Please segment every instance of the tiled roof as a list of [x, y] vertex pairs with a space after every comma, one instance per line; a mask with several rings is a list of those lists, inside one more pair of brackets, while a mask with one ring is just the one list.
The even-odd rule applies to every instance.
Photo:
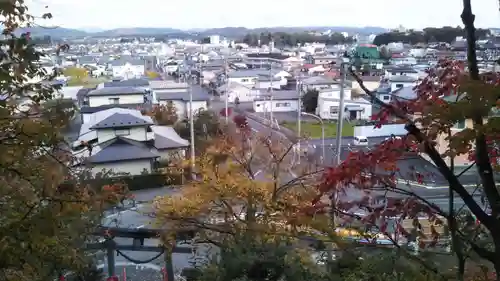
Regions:
[[132, 127], [143, 126], [150, 125], [154, 124], [148, 120], [143, 119], [130, 114], [115, 113], [94, 125], [89, 129], [100, 129], [111, 128]]
[[133, 160], [150, 159], [160, 157], [157, 153], [151, 151], [151, 149], [144, 144], [140, 142], [135, 141], [124, 138], [119, 137], [106, 142], [99, 145], [101, 149], [95, 154], [86, 159], [87, 161], [94, 164]]
[[134, 87], [103, 87], [105, 88], [96, 89], [91, 91], [86, 95], [91, 96], [101, 96], [120, 95], [133, 95], [144, 94], [145, 90], [140, 88]]

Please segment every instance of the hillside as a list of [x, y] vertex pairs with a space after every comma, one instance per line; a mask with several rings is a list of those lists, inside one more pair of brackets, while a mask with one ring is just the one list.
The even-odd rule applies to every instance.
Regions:
[[294, 32], [313, 31], [323, 31], [330, 30], [334, 32], [346, 32], [352, 34], [356, 33], [367, 34], [375, 34], [385, 32], [386, 29], [378, 27], [326, 27], [270, 27], [250, 29], [243, 27], [234, 27], [214, 28], [202, 30], [201, 29], [183, 30], [171, 28], [144, 28], [140, 27], [126, 28], [120, 28], [95, 32], [87, 32], [82, 30], [65, 28], [60, 27], [56, 28], [50, 28], [36, 27], [21, 29], [18, 33], [29, 31], [35, 37], [40, 37], [49, 36], [53, 38], [67, 38], [96, 37], [141, 36], [164, 35], [168, 34], [183, 35], [189, 36], [189, 34], [196, 33], [200, 36], [218, 35], [231, 38], [241, 37], [249, 33], [276, 32], [286, 32], [290, 33]]

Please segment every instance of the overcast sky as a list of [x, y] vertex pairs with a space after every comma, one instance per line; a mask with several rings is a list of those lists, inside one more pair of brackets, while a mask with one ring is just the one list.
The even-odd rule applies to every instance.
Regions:
[[[49, 23], [43, 25], [55, 25], [71, 28], [94, 28], [105, 29], [129, 27], [169, 27], [182, 29], [224, 27], [228, 26], [261, 27], [286, 26], [377, 26], [391, 28], [401, 25], [405, 27], [419, 29], [430, 26], [459, 25], [462, 0], [312, 0], [253, 0], [249, 1], [237, 0], [83, 0], [29, 0], [32, 14], [41, 14], [45, 11], [51, 12], [55, 18]], [[473, 9], [476, 16], [476, 27], [500, 27], [500, 14], [497, 0], [472, 0]], [[46, 4], [49, 9], [43, 9]]]

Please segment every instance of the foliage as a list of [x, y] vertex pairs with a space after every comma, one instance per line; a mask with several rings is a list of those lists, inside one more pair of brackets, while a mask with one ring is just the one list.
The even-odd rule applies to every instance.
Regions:
[[[441, 42], [452, 43], [458, 37], [466, 36], [465, 29], [459, 27], [452, 27], [446, 26], [441, 28], [426, 28], [421, 31], [416, 31], [412, 30], [408, 32], [397, 32], [395, 31], [386, 33], [378, 34], [375, 38], [373, 44], [378, 45], [386, 45], [393, 42], [400, 42], [412, 44], [423, 43], [436, 43]], [[479, 39], [483, 39], [487, 37], [491, 32], [487, 29], [478, 29], [477, 34]]]
[[284, 280], [290, 281], [315, 280], [334, 280], [328, 278], [327, 273], [311, 260], [309, 250], [290, 247], [294, 243], [288, 239], [284, 239], [268, 240], [257, 237], [243, 236], [236, 239], [225, 242], [220, 254], [206, 265], [200, 269], [200, 273], [196, 280], [201, 281], [224, 281], [243, 280], [262, 281], [267, 280], [271, 281]]
[[[193, 123], [195, 139], [196, 149], [200, 152], [205, 150], [212, 142], [216, 138], [220, 135], [221, 131], [220, 132], [221, 126], [219, 118], [214, 112], [206, 110], [201, 110], [194, 115]], [[186, 119], [180, 122], [176, 123], [174, 127], [177, 133], [183, 138], [187, 140], [191, 140], [190, 127], [189, 120]]]
[[63, 70], [63, 75], [68, 76], [72, 79], [76, 81], [82, 81], [88, 77], [88, 73], [87, 69], [83, 68], [73, 67], [68, 67]]
[[[308, 233], [314, 236], [320, 233], [328, 233], [326, 216], [319, 214], [313, 218], [300, 212], [309, 205], [316, 193], [314, 189], [301, 187], [310, 183], [315, 172], [305, 173], [288, 181], [283, 180], [284, 176], [290, 177], [288, 163], [291, 149], [283, 146], [281, 141], [268, 138], [260, 138], [249, 135], [247, 130], [242, 130], [232, 136], [226, 135], [217, 139], [205, 153], [199, 156], [195, 164], [196, 179], [184, 185], [177, 195], [172, 197], [168, 196], [157, 198], [154, 204], [156, 218], [158, 226], [169, 225], [169, 230], [164, 239], [171, 239], [170, 234], [186, 227], [198, 230], [198, 242], [207, 241], [219, 246], [228, 236], [232, 237], [246, 233], [270, 238], [293, 236], [299, 233]], [[312, 229], [319, 230], [312, 234]]]
[[308, 90], [304, 95], [302, 98], [303, 106], [304, 110], [309, 113], [315, 113], [316, 109], [318, 105], [318, 98], [319, 92], [316, 90]]
[[181, 184], [182, 180], [180, 174], [171, 174], [167, 175], [163, 173], [153, 173], [149, 174], [145, 174], [129, 176], [119, 176], [99, 178], [95, 178], [88, 180], [89, 184], [97, 186], [120, 185], [127, 186], [127, 189], [131, 191], [146, 189], [160, 188], [165, 186], [172, 185], [176, 185]]
[[[498, 105], [498, 78], [496, 74], [479, 75], [475, 46], [476, 39], [473, 16], [469, 1], [465, 0], [462, 18], [467, 31], [468, 67], [467, 71], [463, 62], [443, 60], [439, 62], [437, 67], [428, 71], [428, 76], [415, 87], [416, 95], [414, 99], [395, 99], [388, 105], [379, 100], [374, 93], [365, 88], [360, 78], [351, 70], [351, 74], [366, 92], [382, 110], [373, 118], [379, 122], [375, 127], [380, 127], [391, 118], [395, 118], [404, 123], [408, 134], [403, 138], [389, 138], [369, 151], [352, 151], [340, 166], [330, 168], [325, 172], [323, 182], [319, 188], [322, 194], [337, 194], [356, 189], [365, 194], [360, 200], [340, 201], [334, 205], [340, 216], [351, 216], [350, 212], [363, 212], [363, 216], [359, 218], [364, 224], [374, 226], [387, 237], [393, 237], [390, 225], [395, 221], [395, 232], [404, 238], [398, 242], [408, 242], [411, 238], [409, 231], [404, 228], [402, 222], [406, 220], [413, 220], [413, 227], [420, 238], [419, 247], [423, 249], [435, 246], [438, 242], [441, 234], [435, 229], [445, 221], [452, 232], [453, 249], [457, 257], [461, 279], [465, 271], [463, 259], [471, 251], [481, 259], [492, 263], [496, 272], [500, 271], [500, 228], [498, 222], [500, 211], [500, 195], [496, 185], [494, 169], [498, 167], [497, 153], [495, 144], [500, 131], [498, 120], [494, 113]], [[445, 211], [413, 192], [413, 189], [398, 184], [398, 178], [414, 181], [424, 184], [430, 176], [417, 169], [401, 172], [397, 164], [407, 151], [419, 153], [432, 161], [449, 185], [450, 200], [455, 196], [459, 196], [479, 223], [468, 231], [469, 224], [459, 221], [452, 208]], [[472, 190], [465, 188], [460, 174], [456, 174], [454, 162], [457, 158], [471, 155], [472, 168], [476, 168], [480, 179], [479, 189], [489, 206], [483, 206], [475, 200]], [[431, 226], [428, 234], [422, 233], [422, 217], [428, 218]], [[459, 131], [453, 129], [454, 124], [465, 120], [470, 125]], [[427, 263], [427, 267], [437, 272], [439, 268]], [[425, 238], [431, 243], [424, 243]], [[322, 204], [316, 203], [320, 209]]]
[[171, 126], [175, 124], [178, 120], [179, 116], [178, 118], [177, 110], [173, 102], [169, 101], [166, 105], [158, 105], [153, 107], [151, 111], [147, 111], [143, 112], [144, 114], [149, 116], [152, 117], [155, 122], [159, 125]]
[[158, 72], [152, 71], [146, 71], [146, 77], [148, 77], [150, 79], [156, 79], [161, 78], [161, 76]]
[[[0, 236], [2, 240], [0, 248], [0, 279], [21, 281], [26, 280], [54, 280], [60, 271], [77, 271], [86, 264], [86, 256], [82, 244], [90, 239], [87, 234], [100, 220], [103, 208], [117, 200], [116, 190], [114, 186], [103, 187], [86, 185], [79, 180], [79, 172], [71, 169], [66, 165], [70, 160], [70, 156], [65, 149], [64, 140], [61, 129], [68, 123], [68, 115], [56, 112], [48, 118], [39, 112], [43, 102], [51, 100], [57, 87], [44, 82], [28, 82], [29, 78], [40, 77], [46, 80], [56, 77], [59, 73], [46, 73], [39, 65], [40, 54], [29, 42], [29, 34], [15, 35], [13, 30], [31, 24], [34, 17], [28, 14], [24, 1], [2, 1], [0, 5], [0, 10], [3, 16], [1, 20], [4, 35], [0, 41], [4, 65], [0, 71], [1, 80], [0, 91], [7, 97], [0, 102], [0, 149], [2, 153], [0, 160]], [[17, 98], [30, 98], [34, 109], [24, 113], [17, 110]], [[75, 184], [62, 184], [68, 177], [75, 178]], [[50, 18], [49, 14], [42, 18]]]
[[316, 42], [328, 44], [333, 45], [338, 44], [342, 44], [351, 43], [354, 41], [352, 37], [344, 37], [344, 35], [340, 33], [335, 33], [328, 35], [316, 35], [312, 33], [307, 32], [289, 33], [283, 32], [267, 33], [261, 32], [260, 34], [250, 33], [244, 36], [242, 42], [247, 44], [251, 46], [257, 46], [260, 39], [260, 44], [268, 45], [271, 41], [275, 42], [275, 46], [297, 46], [297, 44], [311, 43]]

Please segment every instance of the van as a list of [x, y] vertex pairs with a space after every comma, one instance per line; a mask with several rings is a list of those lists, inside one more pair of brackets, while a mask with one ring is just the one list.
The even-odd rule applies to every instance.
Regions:
[[354, 145], [359, 146], [367, 146], [368, 144], [368, 139], [366, 137], [362, 136], [355, 136], [353, 142]]

